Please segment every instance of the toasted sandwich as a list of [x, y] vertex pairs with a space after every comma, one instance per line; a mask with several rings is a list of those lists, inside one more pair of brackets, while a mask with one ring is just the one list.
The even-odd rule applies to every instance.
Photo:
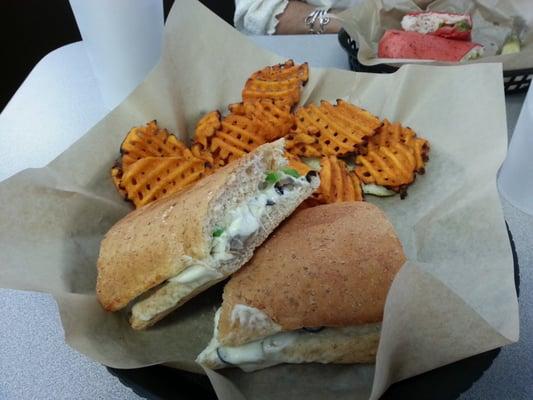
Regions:
[[213, 338], [197, 359], [198, 363], [209, 368], [239, 367], [247, 372], [282, 363], [372, 363], [375, 359], [386, 297], [393, 278], [405, 261], [401, 244], [391, 224], [377, 207], [365, 202], [346, 202], [329, 204], [297, 211], [258, 249], [250, 262], [233, 276], [224, 288], [223, 302], [215, 317]]
[[143, 329], [153, 324], [203, 291], [234, 273], [252, 257], [254, 251], [284, 219], [290, 215], [318, 186], [319, 180], [315, 172], [303, 177], [288, 167], [284, 154], [284, 143], [281, 139], [275, 142], [262, 145], [255, 150], [180, 192], [163, 198], [132, 212], [113, 226], [102, 241], [97, 267], [97, 297], [105, 310], [116, 311], [132, 304], [130, 323], [134, 329]]

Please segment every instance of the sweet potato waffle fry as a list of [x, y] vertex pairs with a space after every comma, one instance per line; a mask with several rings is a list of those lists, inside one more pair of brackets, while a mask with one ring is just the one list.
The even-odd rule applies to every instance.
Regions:
[[200, 145], [200, 147], [196, 146], [199, 150], [203, 150], [208, 148], [211, 140], [215, 133], [221, 126], [221, 113], [217, 110], [208, 113], [203, 116], [198, 122], [195, 129], [194, 143]]
[[221, 128], [216, 132], [211, 141], [210, 147], [210, 151], [213, 155], [216, 167], [222, 166], [237, 158], [241, 157], [245, 154], [250, 152], [262, 144], [266, 143], [266, 140], [261, 136], [260, 131], [261, 127], [257, 123], [245, 116], [241, 115], [230, 114], [223, 118], [221, 124]]
[[291, 112], [289, 105], [284, 103], [276, 103], [269, 99], [263, 99], [252, 102], [247, 102], [243, 104], [244, 114], [249, 118], [259, 124], [260, 128], [259, 133], [262, 136], [268, 141], [273, 141], [288, 134], [295, 121], [294, 116]]
[[197, 158], [201, 159], [208, 163], [212, 167], [215, 163], [215, 161], [213, 156], [209, 149], [205, 149], [202, 145], [196, 143], [192, 145], [190, 150], [193, 156]]
[[319, 143], [316, 134], [295, 132], [292, 132], [285, 137], [285, 147], [288, 152], [293, 155], [303, 157], [321, 157], [321, 152]]
[[147, 157], [141, 159], [130, 165], [121, 180], [121, 185], [127, 194], [127, 199], [132, 201], [136, 208], [141, 207], [160, 198], [183, 189], [186, 186], [200, 179], [209, 173], [203, 160], [189, 157]]
[[123, 175], [123, 171], [119, 163], [117, 161], [116, 165], [113, 166], [111, 170], [111, 175], [113, 183], [115, 187], [119, 193], [123, 198], [127, 198], [127, 194], [126, 190], [122, 187], [121, 182]]
[[353, 172], [349, 172], [344, 161], [340, 160], [334, 156], [327, 156], [322, 158], [320, 162], [321, 168], [319, 173], [321, 182], [319, 188], [313, 194], [313, 199], [318, 203], [327, 203], [353, 201], [363, 201], [364, 199], [360, 180]]
[[261, 70], [254, 72], [248, 79], [242, 92], [242, 98], [244, 103], [261, 99], [268, 99], [278, 104], [283, 104], [288, 105], [290, 109], [300, 101], [300, 88], [308, 82], [308, 67], [307, 62], [296, 66], [292, 60], [289, 60], [283, 64], [267, 67]]
[[342, 100], [338, 100], [335, 106], [328, 102], [323, 100], [319, 106], [312, 104], [299, 108], [296, 112], [296, 126], [295, 131], [300, 134], [307, 134], [317, 137], [321, 155], [334, 155], [339, 157], [352, 153], [357, 153], [362, 152], [361, 148], [365, 146], [369, 137], [375, 134], [376, 130], [381, 126], [381, 121], [369, 112], [348, 103]]
[[171, 156], [184, 157], [190, 155], [190, 151], [184, 143], [166, 130], [158, 127], [157, 122], [154, 120], [149, 122], [144, 126], [131, 128], [121, 145], [120, 152], [122, 153], [120, 158], [111, 169], [111, 174], [114, 185], [122, 197], [126, 198], [127, 193], [122, 184], [122, 180], [123, 176], [128, 169], [130, 165], [143, 158], [150, 157], [164, 157]]
[[182, 156], [187, 147], [184, 143], [166, 130], [159, 128], [155, 119], [142, 127], [138, 127], [132, 128], [121, 145], [121, 166], [123, 170], [127, 169], [129, 165], [142, 158], [147, 157], [155, 157]]
[[369, 139], [368, 148], [370, 150], [374, 150], [382, 146], [388, 146], [393, 143], [402, 143], [410, 147], [414, 150], [416, 161], [416, 173], [423, 174], [425, 170], [425, 164], [428, 160], [429, 146], [427, 140], [417, 137], [416, 133], [409, 127], [404, 127], [399, 123], [391, 123], [386, 119], [385, 119], [382, 126], [377, 130], [376, 134]]
[[[206, 114], [197, 122], [191, 148], [164, 129], [160, 129], [155, 121], [131, 129], [121, 146], [121, 157], [111, 170], [112, 180], [120, 194], [139, 207], [165, 195], [176, 191], [266, 143], [284, 137], [286, 154], [290, 167], [303, 176], [320, 166], [321, 186], [301, 207], [307, 207], [323, 203], [364, 200], [364, 193], [387, 197], [397, 192], [404, 198], [408, 186], [413, 183], [417, 174], [424, 174], [430, 148], [428, 141], [417, 136], [413, 129], [386, 120], [382, 121], [371, 113], [344, 100], [337, 100], [335, 104], [323, 100], [318, 104], [308, 104], [295, 109], [300, 100], [301, 89], [308, 82], [309, 72], [307, 63], [297, 64], [290, 60], [284, 63], [266, 67], [251, 74], [244, 84], [241, 101], [228, 105], [228, 114], [224, 116], [218, 110]], [[311, 168], [310, 159], [317, 163]]]
[[392, 143], [388, 146], [382, 146], [368, 151], [367, 155], [361, 155], [356, 158], [356, 166], [355, 171], [357, 175], [363, 183], [380, 185], [400, 193], [405, 197], [405, 190], [407, 186], [414, 182], [416, 169], [416, 159], [413, 148], [401, 143]]

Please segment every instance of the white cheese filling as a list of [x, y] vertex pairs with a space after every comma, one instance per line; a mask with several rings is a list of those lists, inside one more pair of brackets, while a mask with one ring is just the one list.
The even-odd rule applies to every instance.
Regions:
[[[214, 334], [209, 344], [200, 354], [196, 361], [201, 364], [215, 364], [221, 366], [226, 365], [228, 366], [233, 365], [238, 366], [245, 371], [250, 371], [278, 364], [282, 362], [282, 358], [280, 352], [295, 341], [298, 336], [298, 332], [286, 332], [280, 333], [236, 347], [221, 346], [218, 340], [218, 326], [221, 309], [220, 307], [215, 314], [214, 323]], [[236, 312], [242, 314], [244, 309], [241, 309]], [[247, 309], [244, 313], [248, 313]]]
[[217, 279], [222, 277], [222, 274], [218, 271], [200, 264], [192, 265], [173, 278], [169, 279], [170, 282], [173, 282], [185, 284], [193, 284], [197, 287], [209, 281]]
[[260, 366], [262, 368], [266, 365], [274, 365], [283, 361], [282, 354], [282, 350], [293, 344], [297, 340], [300, 335], [305, 334], [298, 331], [292, 332], [284, 332], [273, 335], [260, 340], [248, 343], [241, 346], [232, 347], [226, 346], [218, 346], [216, 353], [212, 356], [216, 356], [222, 363], [232, 365], [238, 366], [244, 370], [251, 370], [256, 369]]
[[240, 244], [244, 245], [243, 241], [261, 228], [261, 220], [266, 211], [267, 203], [269, 200], [274, 203], [278, 202], [282, 195], [277, 192], [273, 185], [272, 186], [259, 192], [253, 197], [246, 202], [234, 209], [229, 211], [225, 219], [222, 223], [223, 232], [217, 237], [213, 238], [211, 254], [216, 261], [226, 261], [232, 259], [234, 256], [231, 251], [231, 243], [233, 239], [241, 242]]
[[307, 347], [316, 347], [319, 342], [334, 343], [341, 343], [349, 337], [361, 337], [379, 334], [381, 324], [377, 323], [360, 326], [308, 328], [285, 332], [279, 332], [239, 346], [223, 346], [218, 340], [218, 326], [221, 309], [220, 307], [215, 314], [214, 329], [214, 334], [209, 344], [199, 355], [196, 360], [199, 364], [208, 366], [212, 368], [219, 368], [236, 366], [247, 372], [283, 363], [289, 359], [294, 363], [310, 362], [308, 356], [302, 355], [299, 349]]
[[[221, 233], [212, 239], [211, 258], [209, 264], [193, 264], [169, 281], [190, 284], [197, 282], [199, 287], [208, 281], [220, 278], [221, 274], [216, 268], [211, 266], [218, 264], [222, 261], [228, 261], [235, 257], [234, 252], [245, 246], [244, 242], [261, 228], [261, 221], [267, 211], [267, 207], [276, 205], [282, 198], [290, 198], [292, 189], [278, 189], [272, 184], [259, 191], [245, 202], [228, 212], [226, 216], [220, 224]], [[294, 178], [280, 171], [280, 180], [289, 179], [291, 184], [298, 185], [307, 184], [305, 177]]]

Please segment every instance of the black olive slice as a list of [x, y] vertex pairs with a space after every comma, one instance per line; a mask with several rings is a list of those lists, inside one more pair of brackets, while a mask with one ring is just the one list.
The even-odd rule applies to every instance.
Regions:
[[312, 178], [318, 176], [317, 171], [312, 170], [307, 173], [305, 177], [308, 182], [311, 182]]
[[224, 351], [219, 347], [218, 346], [216, 350], [218, 358], [224, 363], [231, 366], [233, 366], [235, 365], [229, 362], [225, 359], [224, 359], [223, 355]]
[[305, 331], [311, 333], [316, 333], [321, 331], [325, 328], [322, 326], [320, 327], [307, 327], [301, 328]]

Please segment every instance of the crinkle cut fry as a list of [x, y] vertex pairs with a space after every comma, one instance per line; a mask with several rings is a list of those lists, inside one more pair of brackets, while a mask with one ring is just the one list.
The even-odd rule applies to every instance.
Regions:
[[194, 143], [199, 145], [202, 147], [198, 150], [204, 150], [209, 148], [209, 144], [211, 139], [214, 135], [217, 130], [221, 128], [221, 116], [220, 111], [216, 110], [208, 113], [203, 116], [197, 123], [195, 129]]
[[230, 114], [222, 120], [221, 129], [216, 132], [211, 142], [210, 150], [214, 157], [216, 166], [221, 166], [226, 164], [232, 160], [240, 157], [266, 142], [264, 138], [258, 133], [259, 128], [255, 122], [244, 116]]
[[286, 82], [252, 81], [250, 80], [246, 85], [242, 97], [244, 102], [261, 99], [270, 99], [277, 102], [279, 101], [284, 102], [292, 106], [293, 105], [299, 103], [300, 94], [299, 81], [295, 79], [293, 82]]
[[308, 77], [308, 67], [307, 63], [296, 66], [292, 60], [288, 60], [286, 63], [268, 67], [262, 69], [253, 73], [247, 80], [242, 92], [242, 98], [244, 103], [261, 99], [269, 99], [278, 104], [283, 104], [291, 108], [299, 102], [301, 87], [307, 83]]
[[266, 141], [272, 141], [287, 135], [294, 123], [294, 116], [291, 112], [290, 108], [287, 104], [281, 103], [277, 103], [269, 99], [265, 99], [254, 102], [250, 102], [244, 103], [244, 114], [253, 121], [257, 123], [259, 127], [259, 134], [264, 137]]
[[297, 116], [302, 125], [308, 124], [318, 129], [318, 141], [323, 155], [335, 155], [339, 156], [356, 151], [357, 145], [363, 143], [360, 138], [351, 134], [348, 130], [341, 126], [339, 122], [327, 115], [323, 113], [321, 109], [312, 103], [311, 105], [300, 109]]
[[313, 104], [299, 108], [296, 112], [296, 131], [300, 133], [309, 133], [317, 136], [320, 147], [320, 152], [324, 155], [329, 155], [344, 156], [351, 153], [357, 153], [361, 152], [361, 148], [366, 144], [367, 138], [373, 135], [378, 127], [381, 125], [381, 121], [370, 113], [339, 99], [336, 106], [326, 101], [321, 101], [320, 107]]
[[314, 135], [308, 134], [307, 133], [291, 132], [285, 138], [285, 147], [287, 151], [291, 154], [296, 156], [307, 157], [321, 157], [320, 147], [318, 142], [318, 138]]
[[123, 171], [121, 167], [119, 162], [117, 160], [117, 162], [111, 169], [111, 177], [114, 185], [117, 190], [121, 196], [125, 199], [127, 198], [127, 193], [121, 183], [123, 175]]
[[364, 199], [360, 181], [354, 173], [348, 171], [345, 163], [334, 156], [322, 157], [320, 163], [321, 164], [320, 177], [321, 182], [319, 187], [312, 197], [319, 203], [328, 203], [350, 201], [363, 201]]
[[306, 62], [296, 66], [294, 62], [291, 58], [284, 63], [266, 67], [260, 70], [253, 73], [249, 78], [264, 80], [283, 80], [295, 76], [299, 78], [304, 85], [308, 80], [308, 76], [309, 72], [308, 67], [308, 63]]
[[416, 161], [413, 149], [402, 143], [393, 143], [389, 146], [382, 146], [376, 149], [369, 150], [366, 155], [359, 155], [356, 159], [356, 165], [355, 172], [364, 184], [376, 184], [398, 191], [406, 185], [412, 184], [415, 178]]
[[123, 177], [122, 184], [128, 194], [127, 199], [131, 200], [137, 208], [145, 205], [157, 199], [180, 190], [207, 174], [204, 161], [196, 158], [170, 157], [146, 157], [132, 164]]
[[416, 170], [418, 174], [423, 174], [425, 170], [425, 162], [428, 161], [429, 147], [428, 141], [422, 138], [417, 137], [416, 133], [410, 127], [404, 127], [399, 123], [391, 123], [385, 118], [383, 125], [377, 131], [375, 135], [370, 138], [368, 145], [368, 149], [374, 149], [383, 146], [387, 146], [392, 143], [402, 143], [414, 149], [416, 160]]
[[184, 143], [166, 130], [158, 127], [157, 122], [154, 120], [142, 127], [135, 127], [131, 129], [121, 145], [121, 166], [125, 171], [129, 165], [141, 158], [153, 156], [159, 157], [172, 156], [182, 156], [187, 147]]

